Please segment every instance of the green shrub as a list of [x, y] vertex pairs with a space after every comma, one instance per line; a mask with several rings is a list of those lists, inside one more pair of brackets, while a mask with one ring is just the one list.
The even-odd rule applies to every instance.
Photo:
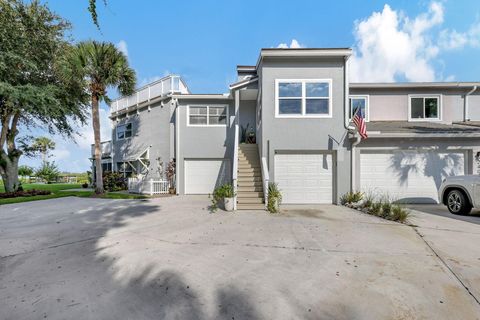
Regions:
[[105, 190], [110, 192], [114, 191], [127, 190], [127, 182], [126, 180], [121, 173], [117, 172], [113, 172], [107, 171], [103, 173], [103, 182], [104, 188]]
[[35, 172], [35, 176], [46, 181], [48, 183], [55, 182], [59, 176], [60, 172], [54, 162], [44, 162], [40, 168]]
[[354, 192], [348, 192], [341, 197], [340, 200], [340, 201], [342, 205], [355, 203], [360, 202], [363, 198], [364, 194], [362, 192], [358, 191]]
[[372, 195], [368, 194], [364, 196], [363, 208], [367, 208], [367, 209], [371, 208], [374, 202], [374, 197]]
[[382, 202], [381, 205], [381, 215], [380, 215], [382, 218], [389, 219], [392, 211], [392, 203], [388, 202]]
[[210, 207], [210, 211], [214, 211], [219, 208], [218, 207], [219, 203], [225, 198], [231, 198], [235, 197], [234, 187], [230, 184], [225, 184], [221, 186], [216, 188], [211, 196], [212, 200], [211, 199], [212, 204]]
[[392, 206], [392, 211], [390, 217], [391, 218], [390, 220], [399, 222], [404, 223], [407, 219], [409, 215], [409, 211], [405, 208], [399, 205], [396, 204]]
[[268, 185], [268, 193], [267, 210], [272, 213], [276, 213], [279, 212], [279, 205], [281, 204], [282, 198], [281, 192], [278, 187], [278, 183], [270, 182]]
[[371, 206], [368, 212], [368, 213], [376, 216], [380, 216], [382, 209], [382, 203], [378, 202], [373, 202]]

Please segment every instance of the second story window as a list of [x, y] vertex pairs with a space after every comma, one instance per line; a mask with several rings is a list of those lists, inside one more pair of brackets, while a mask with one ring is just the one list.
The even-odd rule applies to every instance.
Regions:
[[276, 117], [283, 117], [292, 118], [301, 117], [331, 117], [331, 101], [332, 103], [331, 94], [332, 90], [331, 79], [325, 80], [276, 80]]
[[409, 109], [409, 120], [413, 121], [440, 120], [440, 96], [410, 96]]
[[210, 106], [188, 106], [188, 126], [226, 126], [228, 118], [228, 106], [222, 105], [214, 105]]
[[122, 124], [117, 126], [116, 129], [117, 140], [121, 140], [126, 138], [130, 138], [132, 135], [132, 123], [128, 123], [126, 124]]
[[368, 104], [369, 100], [368, 96], [364, 95], [350, 95], [349, 101], [350, 105], [350, 119], [352, 118], [357, 110], [357, 109], [364, 115], [365, 119], [365, 121], [369, 122], [369, 115]]

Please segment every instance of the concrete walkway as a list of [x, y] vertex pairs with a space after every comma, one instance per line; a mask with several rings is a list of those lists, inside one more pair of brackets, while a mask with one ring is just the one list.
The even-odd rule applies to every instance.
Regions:
[[[425, 242], [429, 237], [444, 249], [430, 226], [418, 228], [424, 239], [411, 227], [381, 220], [346, 208], [333, 206], [305, 207], [291, 207], [278, 216], [263, 212], [208, 213], [209, 198], [203, 197], [175, 197], [146, 200], [112, 200], [69, 197], [65, 198], [10, 205], [0, 206], [0, 319], [339, 319], [480, 319], [480, 306], [452, 272]], [[464, 250], [461, 259], [475, 259], [478, 254]], [[449, 251], [454, 254], [455, 241], [451, 241]], [[473, 225], [471, 233], [478, 233], [478, 225]]]

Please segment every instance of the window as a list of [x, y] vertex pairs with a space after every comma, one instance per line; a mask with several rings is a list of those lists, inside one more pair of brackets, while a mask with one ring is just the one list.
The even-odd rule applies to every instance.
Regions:
[[226, 126], [228, 118], [228, 106], [221, 106], [214, 105], [210, 106], [188, 106], [188, 126]]
[[126, 138], [130, 138], [132, 135], [132, 123], [128, 123], [126, 124], [122, 124], [117, 126], [116, 131], [117, 136], [117, 140], [121, 140]]
[[350, 120], [354, 115], [357, 109], [359, 108], [363, 115], [364, 115], [365, 121], [369, 121], [369, 112], [368, 108], [369, 98], [368, 96], [357, 96], [351, 95], [349, 99], [350, 107]]
[[276, 117], [331, 117], [331, 80], [276, 80]]
[[410, 105], [409, 116], [411, 121], [420, 120], [440, 120], [440, 100], [439, 96], [410, 96]]

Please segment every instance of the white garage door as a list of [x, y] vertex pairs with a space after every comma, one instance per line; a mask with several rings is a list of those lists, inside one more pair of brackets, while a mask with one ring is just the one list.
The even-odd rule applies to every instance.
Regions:
[[185, 161], [185, 194], [211, 194], [215, 188], [215, 187], [231, 181], [230, 175], [231, 177], [230, 161], [226, 159], [190, 159]]
[[332, 203], [333, 186], [332, 179], [332, 156], [329, 154], [276, 154], [274, 159], [275, 171], [275, 182], [277, 182], [282, 193], [283, 203], [288, 204], [297, 204]]
[[465, 152], [411, 151], [388, 151], [388, 152], [376, 151], [372, 152], [362, 152], [360, 155], [360, 187], [363, 192], [369, 193], [375, 196], [386, 195], [396, 200], [413, 203], [434, 203], [438, 202], [438, 188], [444, 178], [451, 175], [460, 175], [465, 174]]

